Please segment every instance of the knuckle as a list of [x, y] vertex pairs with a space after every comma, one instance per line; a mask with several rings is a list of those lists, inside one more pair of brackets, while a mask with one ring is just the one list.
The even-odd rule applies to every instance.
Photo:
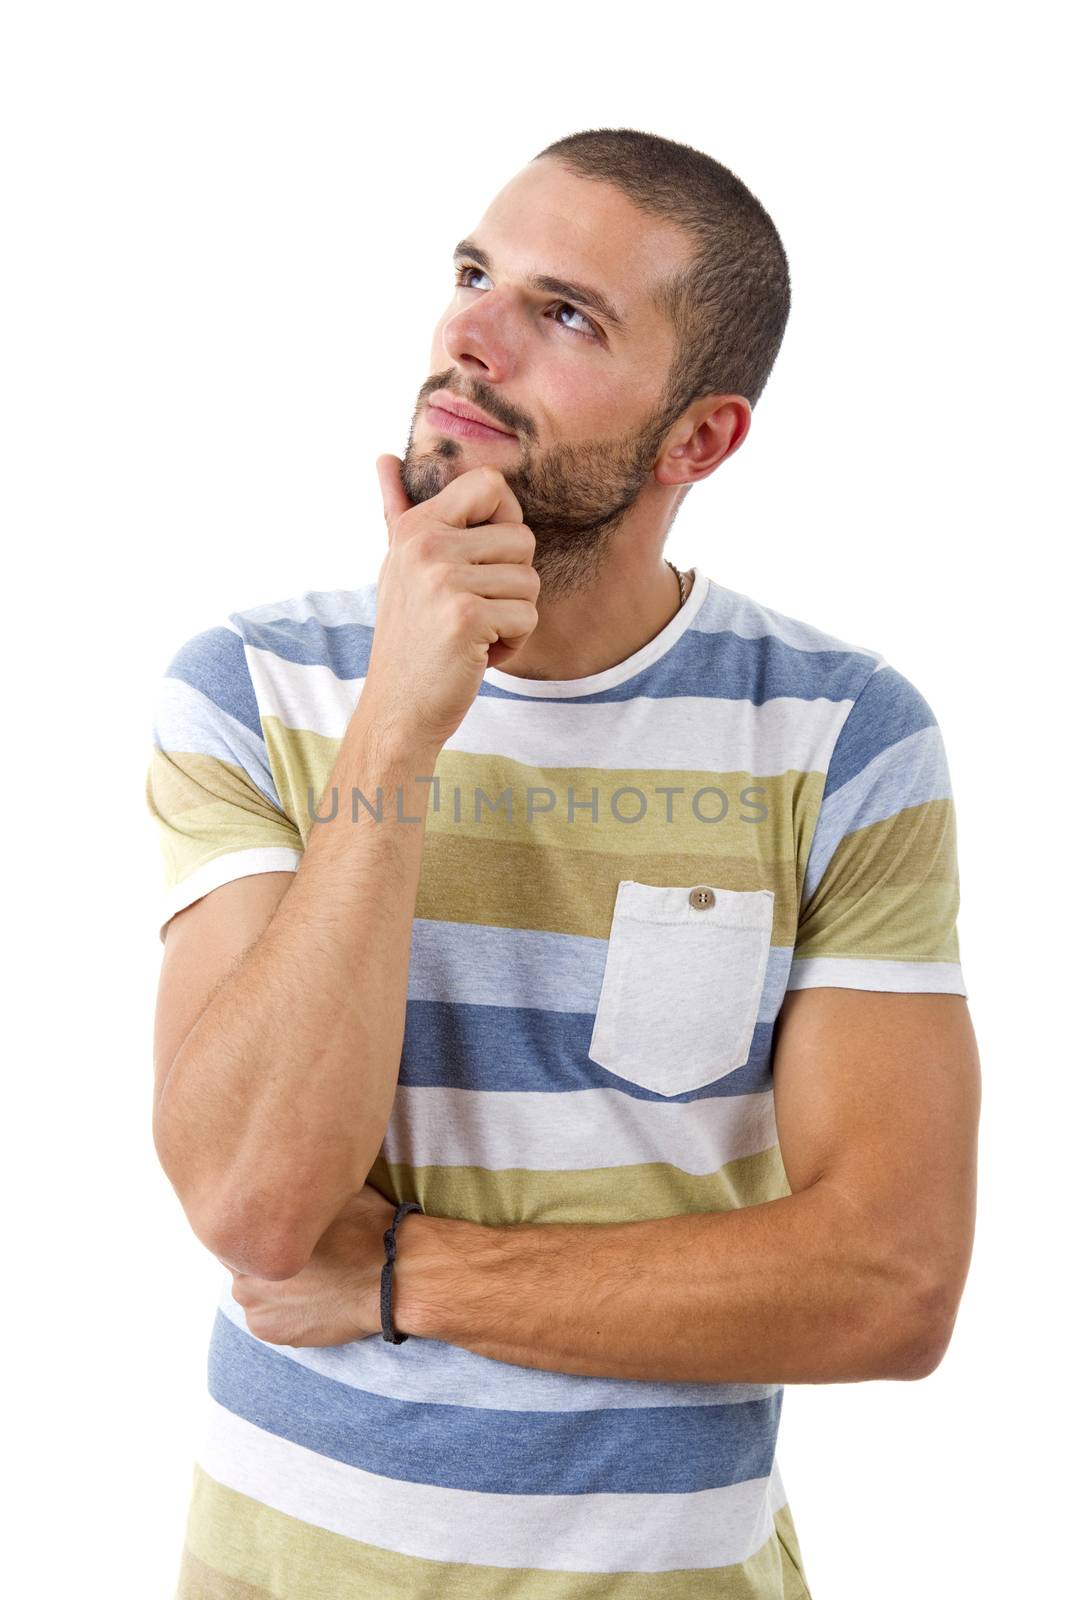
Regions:
[[429, 563], [426, 569], [425, 581], [429, 591], [437, 602], [454, 591], [454, 581], [456, 569], [453, 563], [441, 559]]
[[460, 632], [466, 632], [474, 623], [478, 616], [480, 608], [480, 599], [468, 590], [455, 595], [452, 604], [453, 627]]
[[445, 532], [434, 524], [419, 527], [408, 542], [408, 548], [411, 554], [417, 561], [429, 564], [439, 560], [443, 554], [447, 540]]

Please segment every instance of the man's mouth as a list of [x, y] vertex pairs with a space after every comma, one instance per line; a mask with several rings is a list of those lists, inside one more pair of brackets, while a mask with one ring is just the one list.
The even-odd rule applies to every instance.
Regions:
[[426, 412], [428, 422], [437, 429], [462, 437], [513, 440], [515, 435], [492, 422], [476, 407], [442, 390], [434, 392]]

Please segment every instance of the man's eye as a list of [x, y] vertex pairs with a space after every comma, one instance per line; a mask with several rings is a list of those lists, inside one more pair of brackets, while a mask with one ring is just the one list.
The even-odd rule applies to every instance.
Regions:
[[[569, 331], [576, 334], [580, 337], [594, 340], [598, 337], [595, 327], [587, 317], [575, 307], [566, 302], [555, 302], [549, 309], [553, 312], [568, 312], [581, 319], [589, 331], [585, 332], [578, 328], [569, 326], [565, 323], [559, 324]], [[456, 286], [471, 286], [468, 281], [468, 274], [485, 277], [483, 270], [471, 265], [457, 267], [455, 280]]]
[[[590, 332], [581, 336], [596, 338], [596, 331], [589, 319], [576, 308], [565, 302], [560, 302], [552, 309], [572, 313], [583, 321]], [[581, 330], [573, 328], [568, 330], [577, 333]]]
[[465, 284], [467, 274], [473, 273], [478, 276], [485, 276], [482, 270], [470, 265], [466, 266], [459, 266], [456, 270], [456, 284], [461, 285]]

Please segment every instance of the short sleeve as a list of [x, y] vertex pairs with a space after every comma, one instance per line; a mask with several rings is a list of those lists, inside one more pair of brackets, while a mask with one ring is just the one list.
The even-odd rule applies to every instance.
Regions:
[[965, 995], [957, 932], [959, 893], [955, 811], [944, 742], [930, 705], [905, 677], [881, 660], [857, 697], [835, 741], [805, 875], [788, 989], [828, 986], [899, 992], [944, 992]]
[[226, 881], [261, 872], [298, 869], [303, 845], [297, 826], [283, 810], [275, 786], [242, 637], [231, 627], [223, 624], [193, 636], [177, 651], [158, 686], [145, 793], [149, 810], [157, 825], [163, 864], [159, 935], [165, 941], [165, 924], [178, 911]]

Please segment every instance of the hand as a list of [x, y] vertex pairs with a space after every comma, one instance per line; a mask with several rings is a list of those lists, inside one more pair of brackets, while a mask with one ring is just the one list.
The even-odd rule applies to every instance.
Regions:
[[295, 1346], [334, 1346], [382, 1333], [380, 1308], [381, 1272], [385, 1262], [384, 1234], [391, 1224], [397, 1205], [368, 1183], [350, 1198], [321, 1237], [307, 1265], [293, 1277], [277, 1280], [233, 1272], [233, 1296], [244, 1309], [248, 1327], [255, 1337], [273, 1344]]
[[441, 746], [459, 726], [478, 692], [486, 667], [498, 665], [515, 654], [536, 627], [540, 578], [532, 563], [537, 539], [522, 520], [522, 509], [500, 470], [481, 465], [461, 473], [430, 499], [413, 506], [402, 484], [400, 458], [385, 454], [376, 460], [390, 542], [379, 573], [374, 636], [360, 703], [369, 703], [375, 720], [393, 738], [420, 748]]

